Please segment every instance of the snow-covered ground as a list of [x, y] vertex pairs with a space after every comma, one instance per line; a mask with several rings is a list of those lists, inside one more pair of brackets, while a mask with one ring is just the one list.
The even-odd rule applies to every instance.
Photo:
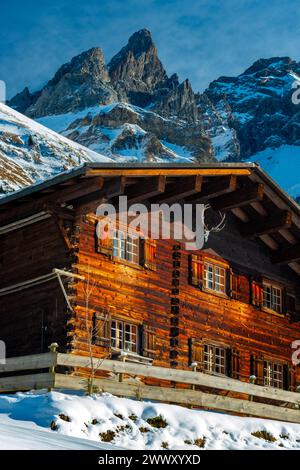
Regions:
[[112, 445], [114, 449], [160, 449], [167, 448], [175, 450], [184, 449], [194, 450], [205, 449], [300, 449], [300, 425], [261, 419], [230, 416], [226, 414], [189, 409], [173, 405], [119, 398], [106, 394], [89, 397], [81, 395], [56, 392], [47, 393], [43, 391], [0, 396], [0, 449], [109, 449]]
[[292, 145], [283, 145], [274, 149], [269, 148], [256, 154], [251, 157], [251, 161], [256, 162], [261, 166], [263, 170], [267, 172], [284, 190], [288, 192], [290, 196], [295, 197], [300, 196], [300, 147]]

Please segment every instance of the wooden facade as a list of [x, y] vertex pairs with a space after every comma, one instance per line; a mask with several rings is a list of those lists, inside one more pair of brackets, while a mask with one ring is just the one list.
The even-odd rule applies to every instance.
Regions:
[[[92, 350], [94, 356], [119, 359], [126, 350], [126, 360], [148, 363], [158, 366], [200, 371], [218, 375], [225, 375], [247, 382], [254, 376], [257, 383], [294, 391], [300, 381], [300, 369], [292, 364], [292, 342], [300, 339], [300, 294], [299, 289], [300, 261], [300, 208], [254, 164], [181, 165], [134, 165], [130, 167], [105, 164], [89, 164], [0, 200], [0, 339], [6, 341], [8, 357], [44, 352], [52, 341], [58, 342], [62, 351], [82, 355], [89, 355], [89, 333], [92, 332]], [[134, 246], [117, 238], [100, 243], [96, 236], [96, 209], [103, 200], [116, 203], [118, 195], [127, 195], [129, 203], [191, 202], [209, 204], [208, 224], [213, 226], [220, 212], [226, 213], [226, 224], [221, 232], [211, 233], [202, 250], [188, 251], [182, 240], [149, 240], [143, 233]]]

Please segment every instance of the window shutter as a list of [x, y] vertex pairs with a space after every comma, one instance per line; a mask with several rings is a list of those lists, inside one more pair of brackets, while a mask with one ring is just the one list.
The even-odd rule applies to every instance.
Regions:
[[202, 288], [203, 284], [204, 270], [204, 266], [203, 259], [201, 256], [197, 255], [191, 255], [190, 258], [189, 272], [190, 284], [191, 284], [200, 288]]
[[252, 281], [251, 289], [251, 293], [252, 305], [260, 309], [263, 305], [263, 284], [257, 281]]
[[264, 361], [262, 357], [259, 357], [255, 355], [251, 356], [251, 375], [255, 375], [256, 379], [255, 383], [258, 385], [263, 385], [264, 383]]
[[203, 371], [204, 367], [204, 346], [202, 342], [198, 341], [193, 338], [189, 338], [189, 366], [193, 363], [197, 363], [197, 370], [199, 371]]
[[154, 328], [148, 325], [143, 324], [145, 325], [141, 325], [140, 331], [141, 337], [140, 341], [141, 347], [141, 355], [145, 357], [154, 358], [155, 358], [157, 350], [156, 347], [156, 333]]
[[295, 392], [297, 387], [297, 375], [296, 366], [289, 366], [289, 390]]
[[107, 347], [105, 348], [110, 348], [111, 336], [111, 319], [109, 314], [105, 312], [98, 314], [95, 311], [93, 318], [93, 342], [98, 346]]
[[103, 228], [97, 236], [97, 252], [105, 255], [108, 256], [112, 257], [113, 253], [113, 240], [111, 237], [109, 225], [108, 224], [103, 227]]
[[235, 349], [227, 350], [228, 351], [230, 351], [229, 360], [230, 360], [229, 365], [230, 369], [229, 370], [230, 373], [228, 375], [234, 379], [240, 380], [240, 353], [239, 351]]
[[232, 268], [230, 271], [230, 297], [235, 300], [239, 300], [241, 295], [241, 280], [239, 275], [233, 272]]
[[296, 300], [294, 296], [286, 292], [285, 291], [285, 295], [283, 295], [284, 299], [283, 298], [284, 312], [286, 313], [295, 314], [296, 312]]
[[283, 367], [283, 386], [284, 390], [293, 391], [295, 391], [296, 387], [296, 370], [295, 366], [289, 366], [288, 364], [284, 364]]
[[289, 366], [286, 364], [284, 364], [283, 367], [283, 389], [285, 390], [289, 390], [290, 386], [290, 375]]
[[141, 239], [141, 245], [142, 243], [141, 250], [141, 264], [146, 268], [150, 270], [155, 271], [156, 269], [156, 240], [145, 239]]

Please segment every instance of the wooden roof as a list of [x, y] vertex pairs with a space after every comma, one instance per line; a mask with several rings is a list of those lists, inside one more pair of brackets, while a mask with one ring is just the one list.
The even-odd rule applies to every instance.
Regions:
[[213, 163], [191, 164], [146, 163], [141, 164], [87, 163], [41, 183], [30, 186], [0, 199], [0, 229], [16, 220], [27, 217], [40, 211], [45, 211], [55, 208], [65, 212], [74, 210], [84, 213], [95, 209], [101, 200], [112, 200], [120, 195], [127, 195], [129, 203], [146, 201], [160, 203], [160, 202], [193, 201], [209, 203], [214, 210], [231, 211], [239, 221], [242, 237], [259, 238], [270, 250], [273, 263], [287, 264], [300, 275], [300, 206], [279, 187], [256, 163]]

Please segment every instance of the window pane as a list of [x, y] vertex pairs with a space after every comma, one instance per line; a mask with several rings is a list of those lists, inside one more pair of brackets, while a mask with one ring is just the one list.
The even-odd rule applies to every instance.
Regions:
[[280, 288], [270, 285], [264, 285], [264, 301], [263, 303], [264, 307], [268, 308], [276, 312], [280, 313], [282, 310], [282, 293]]
[[115, 230], [114, 232], [113, 245], [113, 255], [120, 258], [125, 259], [125, 242], [124, 233], [118, 230]]
[[131, 262], [138, 263], [139, 259], [139, 238], [135, 236], [128, 235], [127, 237], [126, 250], [126, 259]]
[[204, 370], [211, 373], [216, 373], [220, 374], [225, 375], [226, 371], [226, 352], [224, 348], [222, 348], [206, 344], [204, 347]]
[[137, 345], [138, 341], [137, 334], [137, 326], [132, 324], [121, 321], [116, 320], [112, 320], [111, 325], [111, 346], [116, 349], [134, 352], [137, 352]]
[[111, 346], [114, 348], [118, 349], [122, 349], [123, 347], [123, 326], [122, 322], [118, 321], [112, 320], [111, 325]]
[[206, 287], [212, 290], [214, 289], [214, 284], [213, 280], [214, 278], [213, 271], [213, 267], [211, 264], [205, 263], [204, 272], [204, 279], [205, 287]]
[[207, 263], [205, 263], [204, 268], [204, 283], [205, 287], [211, 290], [222, 293], [225, 293], [226, 287], [226, 280], [225, 278], [226, 274], [226, 270], [223, 268], [219, 266], [213, 264]]
[[273, 363], [269, 361], [265, 361], [264, 364], [264, 385], [271, 387], [279, 388], [282, 389], [283, 387], [283, 365], [281, 364]]

